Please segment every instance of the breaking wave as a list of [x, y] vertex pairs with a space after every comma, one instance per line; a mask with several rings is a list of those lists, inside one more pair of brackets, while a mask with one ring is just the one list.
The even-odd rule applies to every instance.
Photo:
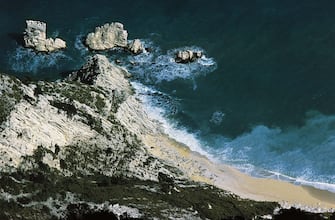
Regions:
[[[140, 83], [133, 82], [132, 84], [136, 91], [137, 96], [141, 100], [144, 105], [146, 111], [150, 116], [151, 118], [160, 122], [165, 133], [169, 135], [172, 138], [186, 145], [193, 151], [199, 152], [203, 155], [207, 156], [208, 158], [212, 158], [210, 154], [203, 150], [202, 144], [196, 134], [189, 133], [186, 128], [181, 127], [176, 125], [173, 121], [167, 119], [166, 115], [168, 114], [170, 108], [163, 108], [163, 106], [169, 106], [169, 102], [165, 102], [165, 105], [157, 105], [157, 97], [167, 96], [167, 95], [156, 90], [152, 88], [145, 86]], [[166, 99], [169, 100], [170, 98]]]
[[[129, 62], [126, 63], [126, 66], [129, 70], [136, 77], [146, 84], [153, 84], [160, 83], [164, 81], [172, 81], [178, 79], [194, 79], [199, 76], [208, 74], [208, 73], [212, 72], [217, 68], [217, 64], [213, 58], [207, 57], [206, 52], [202, 48], [194, 46], [178, 48], [169, 50], [165, 53], [157, 46], [152, 42], [148, 40], [142, 40], [146, 49], [150, 50], [136, 56], [128, 56], [127, 58]], [[175, 55], [179, 50], [191, 50], [202, 51], [204, 54], [204, 56], [192, 63], [184, 64], [175, 63], [174, 59]]]
[[288, 181], [296, 184], [309, 185], [317, 188], [335, 192], [335, 177], [334, 173], [335, 161], [335, 152], [334, 148], [335, 144], [335, 115], [328, 116], [315, 112], [310, 112], [303, 126], [299, 127], [292, 127], [283, 129], [279, 128], [272, 128], [262, 125], [256, 126], [248, 133], [246, 133], [234, 139], [229, 139], [222, 136], [211, 137], [209, 142], [212, 147], [207, 149], [215, 159], [234, 166], [241, 170], [254, 176], [278, 179]]
[[72, 59], [68, 56], [63, 53], [65, 52], [59, 51], [48, 54], [46, 53], [38, 53], [31, 49], [25, 48], [19, 45], [13, 52], [9, 53], [9, 61], [10, 69], [15, 72], [21, 73], [25, 73], [27, 72], [36, 74], [36, 73], [41, 71], [41, 70], [49, 68], [53, 68], [57, 70], [61, 70], [64, 64], [63, 61], [67, 61]]

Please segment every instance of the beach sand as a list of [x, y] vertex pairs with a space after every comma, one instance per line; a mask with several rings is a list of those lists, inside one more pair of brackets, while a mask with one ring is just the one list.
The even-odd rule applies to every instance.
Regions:
[[252, 177], [239, 171], [236, 169], [226, 165], [214, 163], [204, 156], [192, 151], [186, 146], [164, 135], [146, 135], [143, 140], [150, 153], [159, 158], [178, 168], [185, 173], [185, 175], [195, 181], [203, 182], [217, 186], [217, 187], [231, 192], [241, 197], [259, 201], [274, 201], [278, 202], [283, 206], [288, 208], [292, 206], [309, 211], [319, 212], [334, 211], [335, 207], [335, 194], [328, 191], [316, 189], [312, 187], [297, 185], [288, 182], [272, 179]]

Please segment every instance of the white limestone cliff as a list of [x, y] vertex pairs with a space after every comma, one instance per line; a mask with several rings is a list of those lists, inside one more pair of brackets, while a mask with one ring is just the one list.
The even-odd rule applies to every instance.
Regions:
[[[20, 167], [24, 169], [33, 165], [24, 159], [31, 156], [40, 148], [46, 152], [43, 158], [44, 163], [69, 175], [74, 172], [81, 172], [86, 174], [101, 172], [105, 175], [111, 176], [120, 174], [127, 176], [150, 180], [157, 180], [159, 172], [171, 173], [159, 159], [153, 158], [142, 143], [141, 134], [159, 132], [158, 125], [155, 121], [151, 121], [143, 109], [141, 104], [135, 96], [129, 81], [124, 77], [128, 75], [126, 70], [109, 62], [105, 56], [95, 55], [78, 71], [70, 75], [67, 81], [50, 83], [40, 82], [27, 85], [17, 82], [17, 86], [21, 97], [5, 121], [1, 123], [0, 135], [5, 138], [0, 139], [0, 155], [2, 159], [0, 163], [0, 170], [4, 171]], [[0, 74], [2, 78], [9, 78]]]

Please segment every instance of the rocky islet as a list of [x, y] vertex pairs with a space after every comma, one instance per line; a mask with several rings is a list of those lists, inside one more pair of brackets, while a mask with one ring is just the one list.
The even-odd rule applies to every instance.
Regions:
[[[142, 53], [146, 50], [143, 44], [140, 39], [135, 39], [129, 42], [128, 41], [128, 31], [124, 29], [124, 25], [119, 22], [114, 22], [110, 23], [107, 23], [101, 26], [95, 28], [95, 31], [90, 33], [86, 37], [85, 44], [90, 50], [99, 51], [109, 50], [115, 48], [122, 48], [130, 52], [135, 55]], [[39, 52], [51, 52], [62, 49], [66, 48], [66, 42], [59, 38], [54, 39], [46, 37], [46, 23], [44, 22], [32, 20], [27, 20], [26, 23], [27, 27], [24, 33], [24, 46], [32, 48]], [[176, 53], [175, 62], [184, 64], [196, 61], [196, 60], [201, 58], [203, 55], [202, 51], [185, 50], [181, 50]]]
[[204, 54], [200, 51], [185, 50], [181, 50], [176, 53], [175, 61], [178, 63], [188, 63], [196, 61], [196, 60], [201, 58], [203, 55]]
[[107, 23], [100, 27], [96, 27], [94, 32], [88, 34], [86, 38], [85, 43], [89, 49], [99, 51], [107, 50], [115, 48], [122, 48], [129, 51], [135, 55], [144, 52], [145, 49], [142, 42], [138, 39], [135, 39], [128, 43], [128, 32], [124, 29], [124, 25], [119, 22], [113, 22], [111, 23]]
[[24, 46], [27, 47], [32, 48], [37, 51], [40, 52], [52, 52], [58, 50], [60, 50], [66, 48], [66, 42], [63, 40], [59, 38], [47, 38], [47, 34], [46, 23], [40, 21], [28, 20], [26, 22], [26, 28], [24, 34]]

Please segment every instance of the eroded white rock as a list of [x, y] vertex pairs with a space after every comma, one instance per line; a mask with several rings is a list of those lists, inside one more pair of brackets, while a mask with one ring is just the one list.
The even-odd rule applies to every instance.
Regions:
[[134, 54], [138, 54], [142, 53], [145, 49], [142, 43], [139, 39], [136, 39], [132, 41], [128, 46], [129, 51], [130, 51]]
[[31, 20], [27, 20], [26, 23], [27, 26], [24, 33], [24, 46], [27, 47], [35, 49], [36, 51], [43, 52], [50, 52], [66, 48], [66, 42], [63, 40], [59, 38], [54, 39], [50, 38], [47, 38], [46, 33], [46, 23], [44, 22]]
[[93, 50], [104, 50], [111, 49], [115, 47], [127, 47], [127, 40], [128, 34], [126, 30], [124, 30], [124, 25], [118, 22], [113, 22], [115, 23], [106, 23], [105, 25], [98, 27], [96, 27], [95, 32], [91, 33], [88, 34], [85, 42], [88, 47]]
[[[43, 162], [51, 167], [58, 169], [67, 175], [71, 175], [71, 170], [64, 170], [62, 163], [72, 163], [70, 158], [75, 158], [76, 166], [75, 170], [87, 175], [93, 172], [100, 172], [109, 177], [121, 173], [125, 176], [157, 181], [157, 174], [163, 171], [169, 173], [165, 168], [164, 163], [157, 159], [152, 159], [141, 139], [144, 134], [159, 132], [158, 123], [149, 119], [140, 102], [134, 94], [132, 86], [125, 77], [128, 73], [125, 69], [109, 62], [106, 56], [95, 55], [78, 71], [66, 81], [49, 83], [41, 81], [38, 86], [45, 89], [36, 90], [37, 84], [24, 85], [17, 80], [16, 85], [26, 98], [22, 98], [14, 107], [7, 120], [2, 123], [0, 133], [1, 137], [0, 142], [0, 170], [5, 171], [8, 167], [30, 169], [33, 164], [25, 162], [24, 157], [32, 155], [41, 146], [49, 152], [58, 152], [56, 153], [46, 153], [43, 157]], [[10, 90], [13, 86], [9, 77], [0, 75], [1, 88]], [[75, 110], [73, 114], [67, 113], [68, 106]], [[96, 99], [100, 99], [103, 106], [98, 108]], [[76, 91], [83, 94], [71, 94], [71, 91]], [[80, 81], [75, 83], [70, 79]], [[89, 78], [89, 83], [85, 82]]]

